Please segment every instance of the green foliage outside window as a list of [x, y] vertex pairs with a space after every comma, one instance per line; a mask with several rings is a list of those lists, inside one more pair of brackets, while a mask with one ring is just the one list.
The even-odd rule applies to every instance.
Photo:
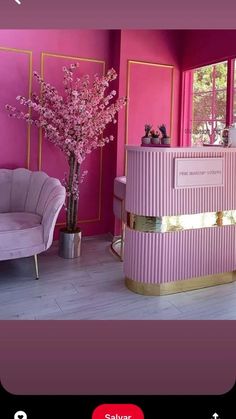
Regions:
[[225, 127], [226, 107], [227, 72], [227, 61], [213, 65], [207, 66], [194, 70], [193, 71], [193, 80], [192, 123], [192, 143], [195, 144], [200, 141], [209, 143], [218, 142], [220, 141], [220, 131]]

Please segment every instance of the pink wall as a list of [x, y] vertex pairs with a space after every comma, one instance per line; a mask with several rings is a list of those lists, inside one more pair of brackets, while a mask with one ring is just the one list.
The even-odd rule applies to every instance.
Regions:
[[[62, 66], [74, 61], [74, 57], [89, 58], [100, 62], [79, 61], [81, 72], [92, 74], [97, 73], [102, 74], [105, 65], [106, 69], [113, 67], [117, 70], [119, 77], [112, 86], [120, 96], [126, 96], [127, 76], [127, 60], [135, 60], [174, 66], [174, 88], [172, 145], [176, 144], [178, 140], [180, 95], [180, 37], [177, 31], [118, 30], [0, 30], [0, 89], [1, 93], [0, 104], [0, 123], [1, 127], [0, 146], [0, 167], [28, 167], [32, 170], [42, 169], [50, 175], [62, 179], [67, 168], [64, 157], [54, 146], [45, 140], [40, 143], [38, 132], [34, 127], [29, 133], [24, 122], [8, 118], [3, 108], [5, 103], [16, 104], [15, 95], [22, 94], [28, 96], [32, 79], [30, 74], [32, 70], [43, 71], [45, 79], [61, 87]], [[114, 218], [112, 208], [113, 180], [115, 176], [124, 174], [124, 148], [126, 133], [126, 111], [122, 110], [119, 115], [117, 126], [110, 127], [117, 141], [106, 146], [101, 155], [100, 150], [93, 153], [84, 163], [84, 169], [88, 169], [89, 173], [81, 189], [79, 212], [80, 225], [84, 235], [91, 235], [114, 231]], [[139, 143], [142, 135], [144, 123], [151, 118], [154, 125], [168, 122], [171, 98], [171, 68], [146, 66], [141, 67], [133, 65], [130, 75], [130, 111], [132, 111], [129, 128], [134, 143]], [[63, 209], [58, 222], [63, 223], [65, 216]], [[33, 84], [33, 92], [38, 87]], [[138, 118], [137, 113], [141, 115], [143, 119]]]
[[230, 57], [236, 57], [236, 30], [189, 30], [187, 31], [183, 31], [182, 67], [183, 70], [185, 70], [213, 63], [214, 62], [224, 60]]
[[[158, 30], [121, 30], [120, 78], [120, 84], [119, 95], [126, 95], [127, 82], [128, 78], [127, 69], [127, 60], [134, 60], [174, 66], [173, 103], [173, 118], [172, 145], [177, 145], [179, 135], [180, 87], [180, 37], [178, 31]], [[143, 135], [144, 124], [149, 113], [155, 125], [166, 122], [168, 127], [168, 120], [166, 117], [170, 109], [170, 94], [171, 84], [169, 70], [161, 67], [154, 70], [148, 66], [138, 68], [134, 66], [130, 72], [130, 106], [132, 106], [132, 114], [131, 118], [134, 118], [135, 100], [137, 101], [137, 90], [139, 94], [139, 103], [138, 105], [140, 117], [143, 121], [137, 124], [134, 119], [129, 122], [127, 139], [129, 143], [130, 132], [132, 137], [132, 144], [139, 144]], [[119, 119], [118, 132], [118, 150], [117, 175], [123, 175], [125, 170], [124, 167], [124, 160], [125, 156], [124, 149], [126, 135], [125, 128], [125, 114], [122, 114]], [[150, 90], [150, 79], [153, 86]]]
[[[67, 168], [63, 154], [45, 139], [42, 143], [42, 151], [39, 146], [40, 142], [37, 129], [32, 128], [29, 136], [24, 122], [8, 118], [4, 110], [5, 103], [16, 104], [15, 98], [19, 93], [28, 96], [31, 79], [30, 59], [32, 61], [32, 69], [39, 72], [42, 70], [41, 63], [41, 52], [59, 55], [59, 56], [45, 55], [43, 61], [43, 70], [46, 80], [61, 87], [62, 77], [61, 67], [68, 63], [74, 62], [73, 58], [63, 58], [62, 55], [73, 57], [79, 57], [99, 60], [99, 62], [81, 62], [80, 67], [82, 73], [94, 74], [95, 73], [102, 74], [105, 65], [107, 70], [110, 65], [110, 31], [78, 30], [4, 30], [0, 32], [0, 88], [1, 93], [0, 106], [0, 122], [1, 126], [0, 147], [0, 167], [28, 167], [32, 170], [42, 169], [50, 175], [62, 179]], [[113, 226], [112, 209], [112, 199], [111, 192], [113, 185], [113, 178], [110, 174], [111, 168], [109, 161], [114, 162], [114, 155], [116, 151], [113, 144], [108, 144], [101, 155], [100, 150], [93, 153], [83, 164], [84, 169], [88, 169], [89, 173], [81, 187], [79, 215], [81, 229], [85, 235], [92, 235], [112, 231]], [[63, 209], [59, 218], [59, 222], [63, 222], [66, 216]], [[4, 51], [1, 47], [9, 49]], [[33, 86], [34, 92], [37, 86]]]

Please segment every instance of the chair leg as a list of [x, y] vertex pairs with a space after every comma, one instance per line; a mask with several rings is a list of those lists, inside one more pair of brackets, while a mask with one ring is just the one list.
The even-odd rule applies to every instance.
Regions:
[[122, 239], [121, 238], [117, 238], [116, 240], [111, 243], [110, 248], [113, 254], [115, 254], [122, 262], [121, 253], [122, 252], [118, 252], [115, 248], [115, 244], [116, 246], [120, 241], [120, 244]]
[[[123, 261], [124, 257], [124, 245], [125, 227], [124, 216], [125, 212], [125, 208], [124, 199], [122, 201], [120, 198], [116, 197], [120, 202], [121, 200], [121, 204], [120, 208], [121, 208], [119, 219], [121, 220], [121, 237], [112, 242], [110, 246], [112, 253], [116, 255], [121, 260], [119, 261]], [[117, 251], [114, 246], [119, 243], [120, 243], [120, 252]]]
[[[122, 226], [121, 236], [111, 243], [110, 248], [113, 254], [115, 254], [122, 262], [124, 259], [124, 246], [125, 228], [123, 223]], [[115, 244], [116, 246], [119, 242], [120, 244], [120, 249], [119, 253], [115, 248]]]
[[125, 207], [125, 203], [124, 198], [121, 203], [121, 223], [122, 221], [121, 228], [121, 240], [120, 257], [121, 261], [125, 260], [124, 259], [124, 237], [125, 225], [124, 221]]
[[34, 255], [35, 266], [36, 276], [36, 280], [40, 279], [39, 278], [39, 275], [38, 262], [37, 254]]

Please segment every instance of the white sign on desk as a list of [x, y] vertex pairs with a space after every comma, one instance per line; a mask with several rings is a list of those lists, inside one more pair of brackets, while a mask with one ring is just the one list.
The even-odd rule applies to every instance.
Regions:
[[224, 161], [223, 157], [219, 157], [215, 158], [175, 158], [175, 170], [174, 187], [177, 188], [205, 187], [219, 186], [223, 186], [224, 182], [223, 170], [224, 168]]

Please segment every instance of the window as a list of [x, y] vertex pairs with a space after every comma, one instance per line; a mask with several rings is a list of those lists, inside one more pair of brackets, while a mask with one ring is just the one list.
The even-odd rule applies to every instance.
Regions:
[[199, 145], [203, 143], [216, 144], [220, 143], [221, 139], [222, 130], [225, 126], [236, 125], [236, 58], [228, 58], [227, 60], [191, 70], [187, 70], [183, 74], [182, 118], [181, 121], [181, 139], [180, 146]]
[[[211, 144], [220, 142], [221, 138], [221, 130], [225, 127], [226, 123], [227, 84], [227, 62], [222, 62], [215, 64], [202, 67], [197, 69], [191, 70], [191, 75], [189, 79], [192, 84], [192, 89], [190, 89], [191, 98], [190, 105], [192, 107], [190, 115], [190, 134], [192, 146], [200, 143], [207, 143]], [[236, 122], [236, 83], [235, 86], [235, 105], [234, 110]]]
[[236, 60], [234, 60], [234, 75], [233, 92], [233, 109], [232, 122], [235, 123], [236, 123]]

